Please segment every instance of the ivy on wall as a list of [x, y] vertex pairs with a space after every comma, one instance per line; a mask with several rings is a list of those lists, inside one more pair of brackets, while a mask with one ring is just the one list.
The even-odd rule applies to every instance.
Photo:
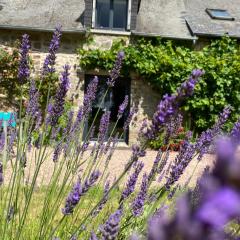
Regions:
[[122, 73], [124, 75], [128, 75], [131, 70], [142, 76], [154, 86], [159, 91], [160, 95], [167, 93], [172, 93], [188, 76], [193, 68], [200, 68], [205, 70], [205, 74], [198, 85], [194, 95], [184, 105], [183, 110], [187, 116], [190, 115], [191, 122], [190, 123], [191, 128], [197, 131], [205, 129], [213, 124], [220, 111], [229, 103], [233, 108], [232, 121], [239, 117], [240, 97], [240, 50], [237, 41], [224, 36], [221, 40], [215, 40], [208, 46], [199, 51], [194, 51], [187, 47], [174, 44], [170, 41], [164, 42], [158, 39], [151, 40], [139, 39], [127, 46], [123, 41], [114, 42], [110, 50], [92, 49], [79, 49], [78, 51], [80, 58], [80, 66], [86, 70], [92, 70], [95, 68], [106, 70], [112, 69], [116, 54], [120, 50], [124, 50], [125, 54], [125, 58]]

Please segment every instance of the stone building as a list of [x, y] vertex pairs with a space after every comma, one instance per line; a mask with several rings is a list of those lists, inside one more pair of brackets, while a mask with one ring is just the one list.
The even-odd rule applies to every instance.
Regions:
[[[240, 2], [239, 0], [120, 0], [0, 0], [0, 47], [11, 47], [14, 41], [20, 38], [23, 33], [29, 33], [32, 44], [31, 54], [34, 62], [36, 74], [41, 68], [42, 62], [46, 55], [52, 32], [57, 24], [61, 24], [63, 31], [62, 43], [57, 56], [57, 69], [61, 71], [61, 66], [67, 63], [71, 65], [71, 78], [72, 84], [71, 91], [77, 104], [83, 97], [86, 84], [93, 75], [98, 75], [102, 82], [101, 91], [105, 88], [104, 83], [108, 73], [101, 70], [86, 72], [79, 68], [79, 60], [75, 50], [83, 45], [87, 36], [91, 33], [94, 40], [91, 47], [106, 49], [110, 48], [114, 39], [123, 39], [128, 43], [133, 36], [154, 37], [159, 36], [163, 38], [189, 42], [195, 49], [200, 48], [209, 38], [221, 36], [225, 34], [236, 38], [240, 37], [240, 13], [238, 9]], [[139, 112], [134, 125], [130, 127], [128, 134], [121, 139], [127, 143], [134, 142], [141, 119], [152, 115], [161, 96], [156, 92], [136, 74], [132, 73], [128, 78], [123, 79], [107, 97], [102, 110], [111, 109], [116, 114], [116, 108], [123, 99], [125, 94], [130, 94], [130, 104], [138, 106]], [[116, 116], [111, 116], [114, 124]], [[117, 126], [122, 129], [122, 122]]]

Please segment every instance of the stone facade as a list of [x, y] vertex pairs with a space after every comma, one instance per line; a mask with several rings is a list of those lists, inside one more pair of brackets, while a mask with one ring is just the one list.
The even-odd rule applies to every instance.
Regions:
[[[94, 34], [91, 45], [84, 45], [85, 41], [85, 36], [80, 34], [63, 34], [61, 42], [61, 46], [58, 52], [56, 62], [56, 70], [60, 72], [64, 64], [69, 64], [71, 67], [70, 75], [71, 79], [71, 86], [70, 95], [73, 100], [73, 103], [76, 109], [78, 105], [82, 102], [84, 94], [84, 80], [85, 72], [79, 68], [79, 57], [76, 52], [78, 48], [82, 47], [87, 48], [94, 48], [109, 49], [112, 45], [113, 41], [122, 38], [127, 44], [129, 41], [129, 36], [114, 36], [99, 34]], [[135, 74], [131, 74], [131, 86], [130, 93], [131, 105], [137, 106], [139, 110], [137, 115], [129, 129], [129, 143], [130, 145], [136, 141], [138, 130], [141, 125], [142, 119], [152, 116], [160, 97], [145, 81]], [[48, 51], [49, 43], [51, 39], [51, 33], [35, 32], [25, 32], [30, 35], [31, 45], [31, 55], [34, 67], [33, 75], [36, 75], [40, 73], [42, 65]], [[0, 48], [11, 48], [16, 40], [19, 40], [24, 32], [11, 30], [0, 30]], [[90, 74], [103, 74], [100, 70], [94, 69]], [[107, 74], [105, 71], [104, 75]]]

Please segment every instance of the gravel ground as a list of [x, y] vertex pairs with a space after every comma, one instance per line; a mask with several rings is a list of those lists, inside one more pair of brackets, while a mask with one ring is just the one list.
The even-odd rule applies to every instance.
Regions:
[[[191, 162], [179, 180], [178, 185], [183, 186], [191, 178], [190, 183], [189, 181], [189, 186], [193, 187], [198, 179], [201, 175], [203, 171], [206, 166], [213, 166], [214, 159], [214, 155], [205, 155], [203, 159], [199, 163], [196, 158]], [[108, 179], [112, 180], [120, 175], [124, 169], [124, 167], [129, 159], [131, 155], [131, 149], [116, 149], [109, 163], [107, 171], [109, 175]], [[37, 180], [37, 186], [43, 185], [47, 185], [52, 174], [54, 168], [54, 164], [50, 156], [46, 158], [44, 163], [40, 170], [38, 179]], [[152, 166], [154, 160], [157, 154], [157, 151], [148, 150], [145, 157], [141, 158], [144, 163], [144, 172], [149, 172]], [[26, 172], [26, 181], [32, 177], [34, 172], [35, 165], [27, 163]], [[166, 168], [173, 162], [178, 152], [170, 152], [169, 159], [167, 163]], [[11, 170], [10, 163], [8, 167], [4, 173], [5, 183], [9, 181]], [[84, 156], [84, 159], [88, 157], [91, 151], [87, 151]], [[103, 163], [101, 166], [99, 166], [100, 171], [103, 171], [104, 165]], [[102, 163], [105, 162], [103, 158]], [[192, 173], [194, 169], [194, 175]], [[159, 184], [157, 181], [155, 184]]]

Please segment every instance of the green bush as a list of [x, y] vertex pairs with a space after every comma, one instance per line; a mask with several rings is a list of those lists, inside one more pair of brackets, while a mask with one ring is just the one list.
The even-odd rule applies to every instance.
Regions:
[[[0, 48], [0, 92], [5, 95], [6, 95], [10, 102], [11, 103], [15, 103], [12, 101], [19, 99], [20, 95], [23, 94], [23, 98], [25, 99], [28, 97], [30, 84], [27, 81], [24, 85], [20, 84], [18, 77], [19, 57], [19, 51], [17, 47], [19, 47], [19, 43], [17, 41], [11, 51], [4, 49]], [[49, 74], [43, 78], [42, 77], [35, 80], [38, 88], [41, 84], [40, 93], [40, 103], [43, 113], [45, 109], [47, 104], [48, 95], [53, 96], [55, 95], [58, 84], [58, 79], [59, 77], [57, 73], [52, 73], [54, 74]], [[32, 60], [30, 59], [31, 68], [32, 66]]]
[[18, 64], [19, 54], [18, 49], [14, 47], [12, 51], [8, 51], [4, 49], [0, 49], [0, 91], [8, 96], [9, 99], [12, 99], [12, 96], [18, 94], [19, 90], [18, 84], [17, 84]]
[[240, 78], [239, 74], [240, 68], [240, 50], [236, 40], [225, 37], [220, 40], [214, 40], [211, 44], [200, 51], [194, 51], [189, 48], [183, 46], [179, 46], [170, 41], [165, 42], [157, 39], [151, 40], [141, 39], [134, 42], [127, 46], [123, 41], [115, 42], [110, 50], [103, 50], [95, 49], [91, 50], [83, 49], [79, 49], [80, 61], [80, 65], [85, 69], [92, 69], [92, 67], [103, 69], [111, 69], [115, 59], [116, 54], [120, 49], [124, 50], [126, 55], [122, 72], [123, 75], [128, 75], [131, 70], [142, 76], [154, 86], [159, 91], [160, 95], [166, 93], [172, 93], [187, 77], [193, 68], [199, 68], [204, 69], [205, 74], [197, 87], [195, 94], [184, 105], [182, 109], [187, 117], [191, 116], [191, 122], [189, 124], [192, 130], [199, 132], [209, 127], [215, 122], [217, 115], [225, 106], [229, 104], [234, 108], [231, 120], [236, 120], [238, 116], [240, 101], [240, 92], [239, 94]]

